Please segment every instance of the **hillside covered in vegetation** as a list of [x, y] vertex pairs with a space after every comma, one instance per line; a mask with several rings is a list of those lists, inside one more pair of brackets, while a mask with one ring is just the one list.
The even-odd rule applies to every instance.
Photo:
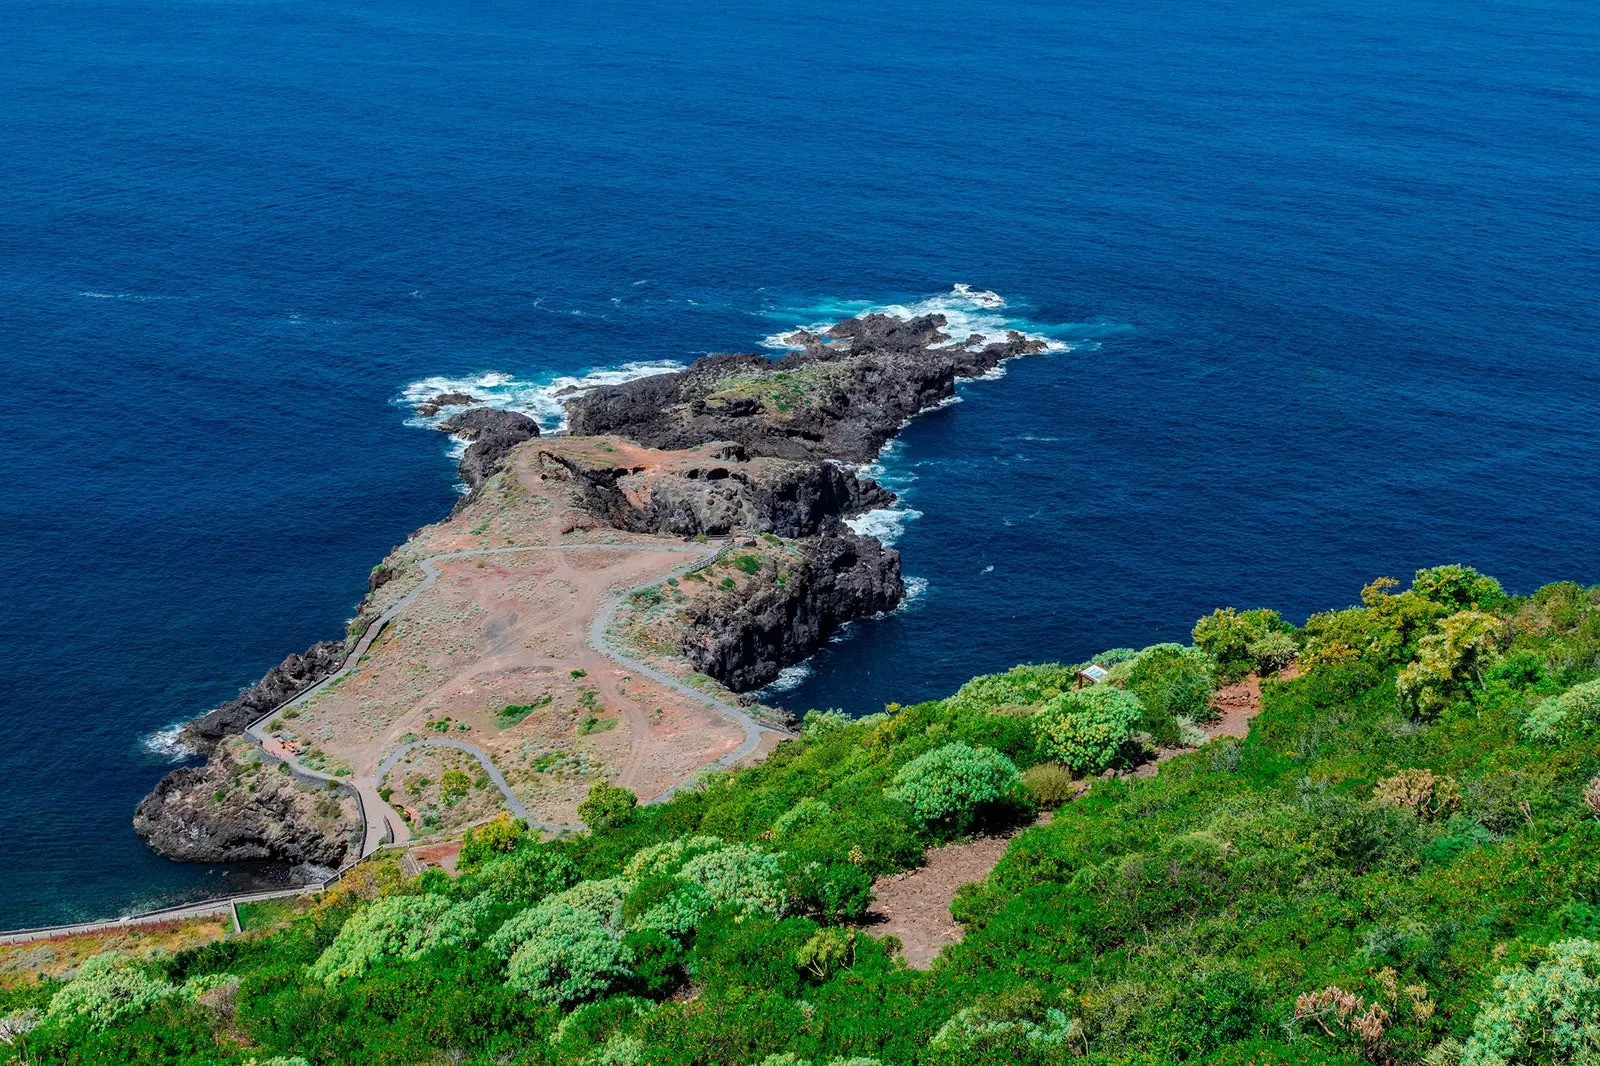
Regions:
[[[348, 1064], [454, 1063], [747, 1064], [1169, 1063], [1574, 1064], [1600, 1060], [1600, 590], [1559, 583], [1518, 598], [1466, 567], [1421, 571], [1407, 591], [1384, 579], [1363, 590], [1360, 606], [1315, 616], [1297, 630], [1269, 611], [1219, 611], [1196, 624], [1193, 643], [1105, 653], [1106, 682], [1078, 691], [1075, 666], [1028, 666], [972, 681], [948, 698], [859, 719], [817, 711], [765, 761], [658, 806], [638, 807], [623, 790], [599, 785], [580, 811], [593, 832], [544, 843], [499, 820], [468, 836], [458, 877], [402, 878], [392, 860], [375, 862], [273, 928], [147, 961], [99, 955], [66, 980], [26, 978], [4, 992], [0, 1032], [14, 1061], [33, 1063]], [[875, 877], [916, 866], [929, 846], [976, 833], [1015, 833], [991, 876], [960, 891], [952, 911], [967, 933], [926, 971], [911, 969], [864, 919]], [[1155, 751], [1195, 745], [1217, 685], [1251, 672], [1263, 676], [1264, 707], [1245, 740], [1216, 739], [1134, 775]]]

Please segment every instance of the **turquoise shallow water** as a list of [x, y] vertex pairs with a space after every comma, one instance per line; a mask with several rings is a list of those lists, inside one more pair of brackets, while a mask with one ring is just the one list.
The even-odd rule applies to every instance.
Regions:
[[[558, 376], [758, 346], [771, 333], [871, 306], [920, 306], [1017, 322], [1071, 346], [964, 389], [962, 401], [913, 423], [883, 468], [915, 511], [898, 543], [924, 590], [904, 612], [857, 628], [782, 696], [792, 705], [862, 709], [944, 693], [975, 672], [1182, 635], [1197, 614], [1221, 602], [1276, 604], [1291, 616], [1350, 601], [1367, 578], [1446, 560], [1472, 561], [1522, 591], [1557, 577], [1596, 581], [1600, 283], [1600, 13], [1563, 3], [1089, 3], [705, 5], [347, 4], [57, 1], [0, 5], [0, 360], [7, 372], [6, 493], [0, 525], [0, 808], [7, 816], [12, 876], [0, 885], [0, 927], [88, 916], [219, 888], [224, 872], [172, 865], [146, 854], [128, 826], [133, 804], [169, 765], [145, 739], [230, 695], [288, 652], [340, 631], [378, 557], [454, 499], [448, 450], [396, 401], [419, 381], [471, 381], [552, 418], [543, 387]], [[951, 293], [957, 282], [999, 294], [1009, 306], [988, 309]]]

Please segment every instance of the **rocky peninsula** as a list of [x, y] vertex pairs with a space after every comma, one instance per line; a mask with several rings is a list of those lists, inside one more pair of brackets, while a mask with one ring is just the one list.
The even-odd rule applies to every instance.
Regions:
[[[910, 417], [953, 396], [956, 382], [1045, 347], [1022, 336], [949, 338], [941, 315], [908, 319], [873, 314], [792, 338], [799, 349], [777, 359], [751, 354], [711, 355], [681, 370], [576, 394], [567, 403], [570, 434], [545, 436], [527, 415], [467, 404], [471, 395], [442, 395], [427, 402], [431, 413], [450, 413], [438, 428], [469, 441], [458, 468], [468, 491], [447, 520], [418, 531], [377, 566], [345, 640], [323, 642], [289, 658], [236, 698], [187, 724], [181, 736], [209, 762], [170, 772], [138, 806], [134, 826], [154, 850], [173, 859], [208, 862], [254, 860], [336, 867], [360, 848], [361, 830], [353, 796], [363, 781], [366, 806], [385, 806], [416, 831], [444, 830], [493, 813], [500, 801], [476, 765], [453, 751], [418, 747], [418, 737], [445, 736], [493, 761], [530, 815], [562, 825], [594, 780], [614, 780], [645, 796], [681, 781], [734, 746], [730, 723], [703, 704], [595, 656], [580, 637], [601, 602], [619, 588], [646, 587], [618, 611], [609, 637], [664, 676], [738, 702], [817, 650], [841, 625], [897, 607], [905, 595], [898, 552], [847, 528], [844, 520], [894, 503], [894, 495], [852, 467], [874, 458]], [[327, 772], [331, 789], [270, 771], [270, 755], [241, 730], [341, 668], [373, 622], [422, 588], [424, 562], [497, 551], [519, 553], [448, 564], [438, 584], [387, 625], [339, 682], [274, 717], [266, 743]], [[663, 578], [676, 560], [645, 549], [724, 537], [730, 546], [707, 567]]]

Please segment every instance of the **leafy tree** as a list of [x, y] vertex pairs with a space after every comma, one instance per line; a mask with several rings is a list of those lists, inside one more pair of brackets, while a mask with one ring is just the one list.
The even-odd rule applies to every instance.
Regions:
[[1454, 564], [1418, 570], [1415, 574], [1411, 592], [1453, 611], [1472, 610], [1492, 610], [1500, 606], [1506, 598], [1501, 585], [1497, 579], [1483, 575], [1471, 567]]
[[578, 807], [577, 813], [581, 820], [593, 830], [609, 829], [625, 825], [633, 819], [637, 801], [636, 795], [631, 791], [599, 781], [592, 787], [588, 796]]
[[152, 976], [117, 953], [109, 952], [91, 956], [80, 966], [76, 977], [51, 997], [47, 1013], [51, 1017], [66, 1019], [83, 1018], [93, 1028], [105, 1028], [131, 1016], [145, 1012], [157, 1002], [175, 992], [174, 986]]
[[1066, 691], [1047, 703], [1034, 720], [1041, 747], [1057, 762], [1078, 773], [1094, 773], [1105, 769], [1118, 757], [1142, 719], [1143, 709], [1139, 699], [1129, 692], [1103, 684], [1084, 689]]
[[465, 832], [457, 861], [457, 869], [462, 872], [471, 872], [491, 857], [511, 853], [525, 840], [526, 828], [524, 823], [511, 817], [509, 813], [502, 812], [478, 829], [470, 829]]
[[1420, 640], [1417, 659], [1401, 671], [1397, 681], [1397, 699], [1401, 710], [1417, 720], [1433, 720], [1456, 699], [1483, 684], [1485, 671], [1499, 644], [1500, 620], [1493, 615], [1475, 611], [1461, 611], [1442, 620], [1437, 632]]
[[389, 896], [367, 905], [346, 921], [337, 936], [310, 968], [308, 976], [329, 984], [365, 974], [374, 964], [385, 958], [415, 959], [437, 948], [464, 945], [471, 942], [482, 906], [478, 901], [457, 902], [443, 895]]
[[1461, 1066], [1532, 1066], [1554, 1063], [1588, 1063], [1600, 1056], [1600, 944], [1578, 937], [1557, 943], [1548, 948], [1548, 956], [1534, 968], [1506, 970], [1495, 978], [1493, 991], [1474, 1019], [1472, 1035], [1466, 1045]]
[[888, 796], [909, 805], [922, 825], [958, 832], [965, 830], [984, 806], [1020, 798], [1022, 791], [1020, 776], [1014, 763], [1003, 755], [987, 748], [975, 748], [958, 741], [922, 754], [905, 765], [895, 774]]

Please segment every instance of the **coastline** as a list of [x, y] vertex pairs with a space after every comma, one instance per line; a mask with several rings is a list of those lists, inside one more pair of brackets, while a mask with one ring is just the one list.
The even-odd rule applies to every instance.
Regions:
[[[994, 377], [1002, 362], [1046, 348], [1013, 332], [1004, 342], [954, 341], [942, 332], [942, 315], [907, 320], [877, 315], [837, 324], [827, 338], [794, 333], [804, 347], [783, 357], [713, 355], [684, 370], [605, 385], [567, 400], [572, 434], [542, 438], [537, 423], [521, 414], [465, 404], [436, 426], [468, 438], [459, 466], [468, 491], [445, 521], [421, 528], [373, 569], [368, 593], [343, 642], [316, 645], [312, 657], [294, 657], [243, 694], [254, 708], [313, 659], [322, 666], [314, 684], [250, 717], [255, 753], [230, 748], [226, 734], [209, 748], [207, 767], [176, 770], [140, 805], [139, 828], [148, 841], [159, 833], [162, 811], [148, 809], [174, 777], [189, 776], [167, 792], [207, 793], [225, 775], [237, 784], [241, 757], [253, 765], [276, 742], [303, 745], [277, 714], [360, 672], [374, 645], [389, 644], [387, 622], [424, 591], [426, 551], [450, 546], [449, 554], [580, 551], [592, 533], [636, 547], [721, 535], [740, 547], [739, 566], [697, 597], [683, 595], [689, 582], [663, 576], [645, 586], [667, 588], [681, 608], [675, 648], [647, 647], [633, 668], [675, 674], [705, 703], [705, 688], [726, 693], [727, 707], [752, 705], [752, 693], [803, 662], [842, 625], [897, 607], [906, 597], [896, 553], [848, 526], [866, 529], [874, 511], [900, 516], [895, 497], [858, 472], [878, 460], [915, 416], [957, 400], [955, 381]], [[361, 809], [388, 808], [379, 759], [363, 751], [355, 763], [312, 771], [320, 781], [358, 779]], [[376, 822], [393, 838], [409, 818], [380, 813], [340, 855], [371, 854]], [[723, 760], [717, 752], [674, 766], [663, 797]], [[624, 630], [641, 628], [638, 599], [596, 607], [594, 626], [620, 612]], [[621, 750], [597, 751], [598, 779], [639, 771]], [[651, 727], [620, 712], [601, 721], [602, 730], [625, 724], [633, 748]], [[421, 749], [413, 731], [396, 726], [374, 741], [407, 743], [406, 763]], [[546, 523], [540, 545], [527, 543], [528, 528], [511, 529], [533, 513]], [[197, 837], [191, 809], [167, 818], [184, 836]], [[548, 829], [575, 827], [576, 821], [560, 815], [528, 819]], [[209, 740], [198, 726], [222, 708], [185, 725], [185, 737]], [[226, 852], [171, 856], [196, 861], [231, 861]], [[527, 489], [553, 481], [558, 487], [531, 501]], [[339, 647], [342, 670], [328, 666], [328, 648]], [[457, 728], [487, 732], [482, 721], [461, 719]], [[568, 787], [562, 801], [569, 811], [580, 797]], [[323, 746], [338, 750], [339, 740], [323, 729]], [[638, 632], [617, 635], [638, 652]], [[594, 691], [579, 689], [576, 699], [595, 701]], [[678, 425], [664, 424], [662, 412], [675, 412]], [[621, 692], [604, 702], [628, 706]], [[476, 528], [461, 525], [490, 513]], [[289, 837], [310, 831], [291, 824]], [[488, 768], [494, 755], [476, 751]], [[505, 799], [521, 806], [508, 785]]]

